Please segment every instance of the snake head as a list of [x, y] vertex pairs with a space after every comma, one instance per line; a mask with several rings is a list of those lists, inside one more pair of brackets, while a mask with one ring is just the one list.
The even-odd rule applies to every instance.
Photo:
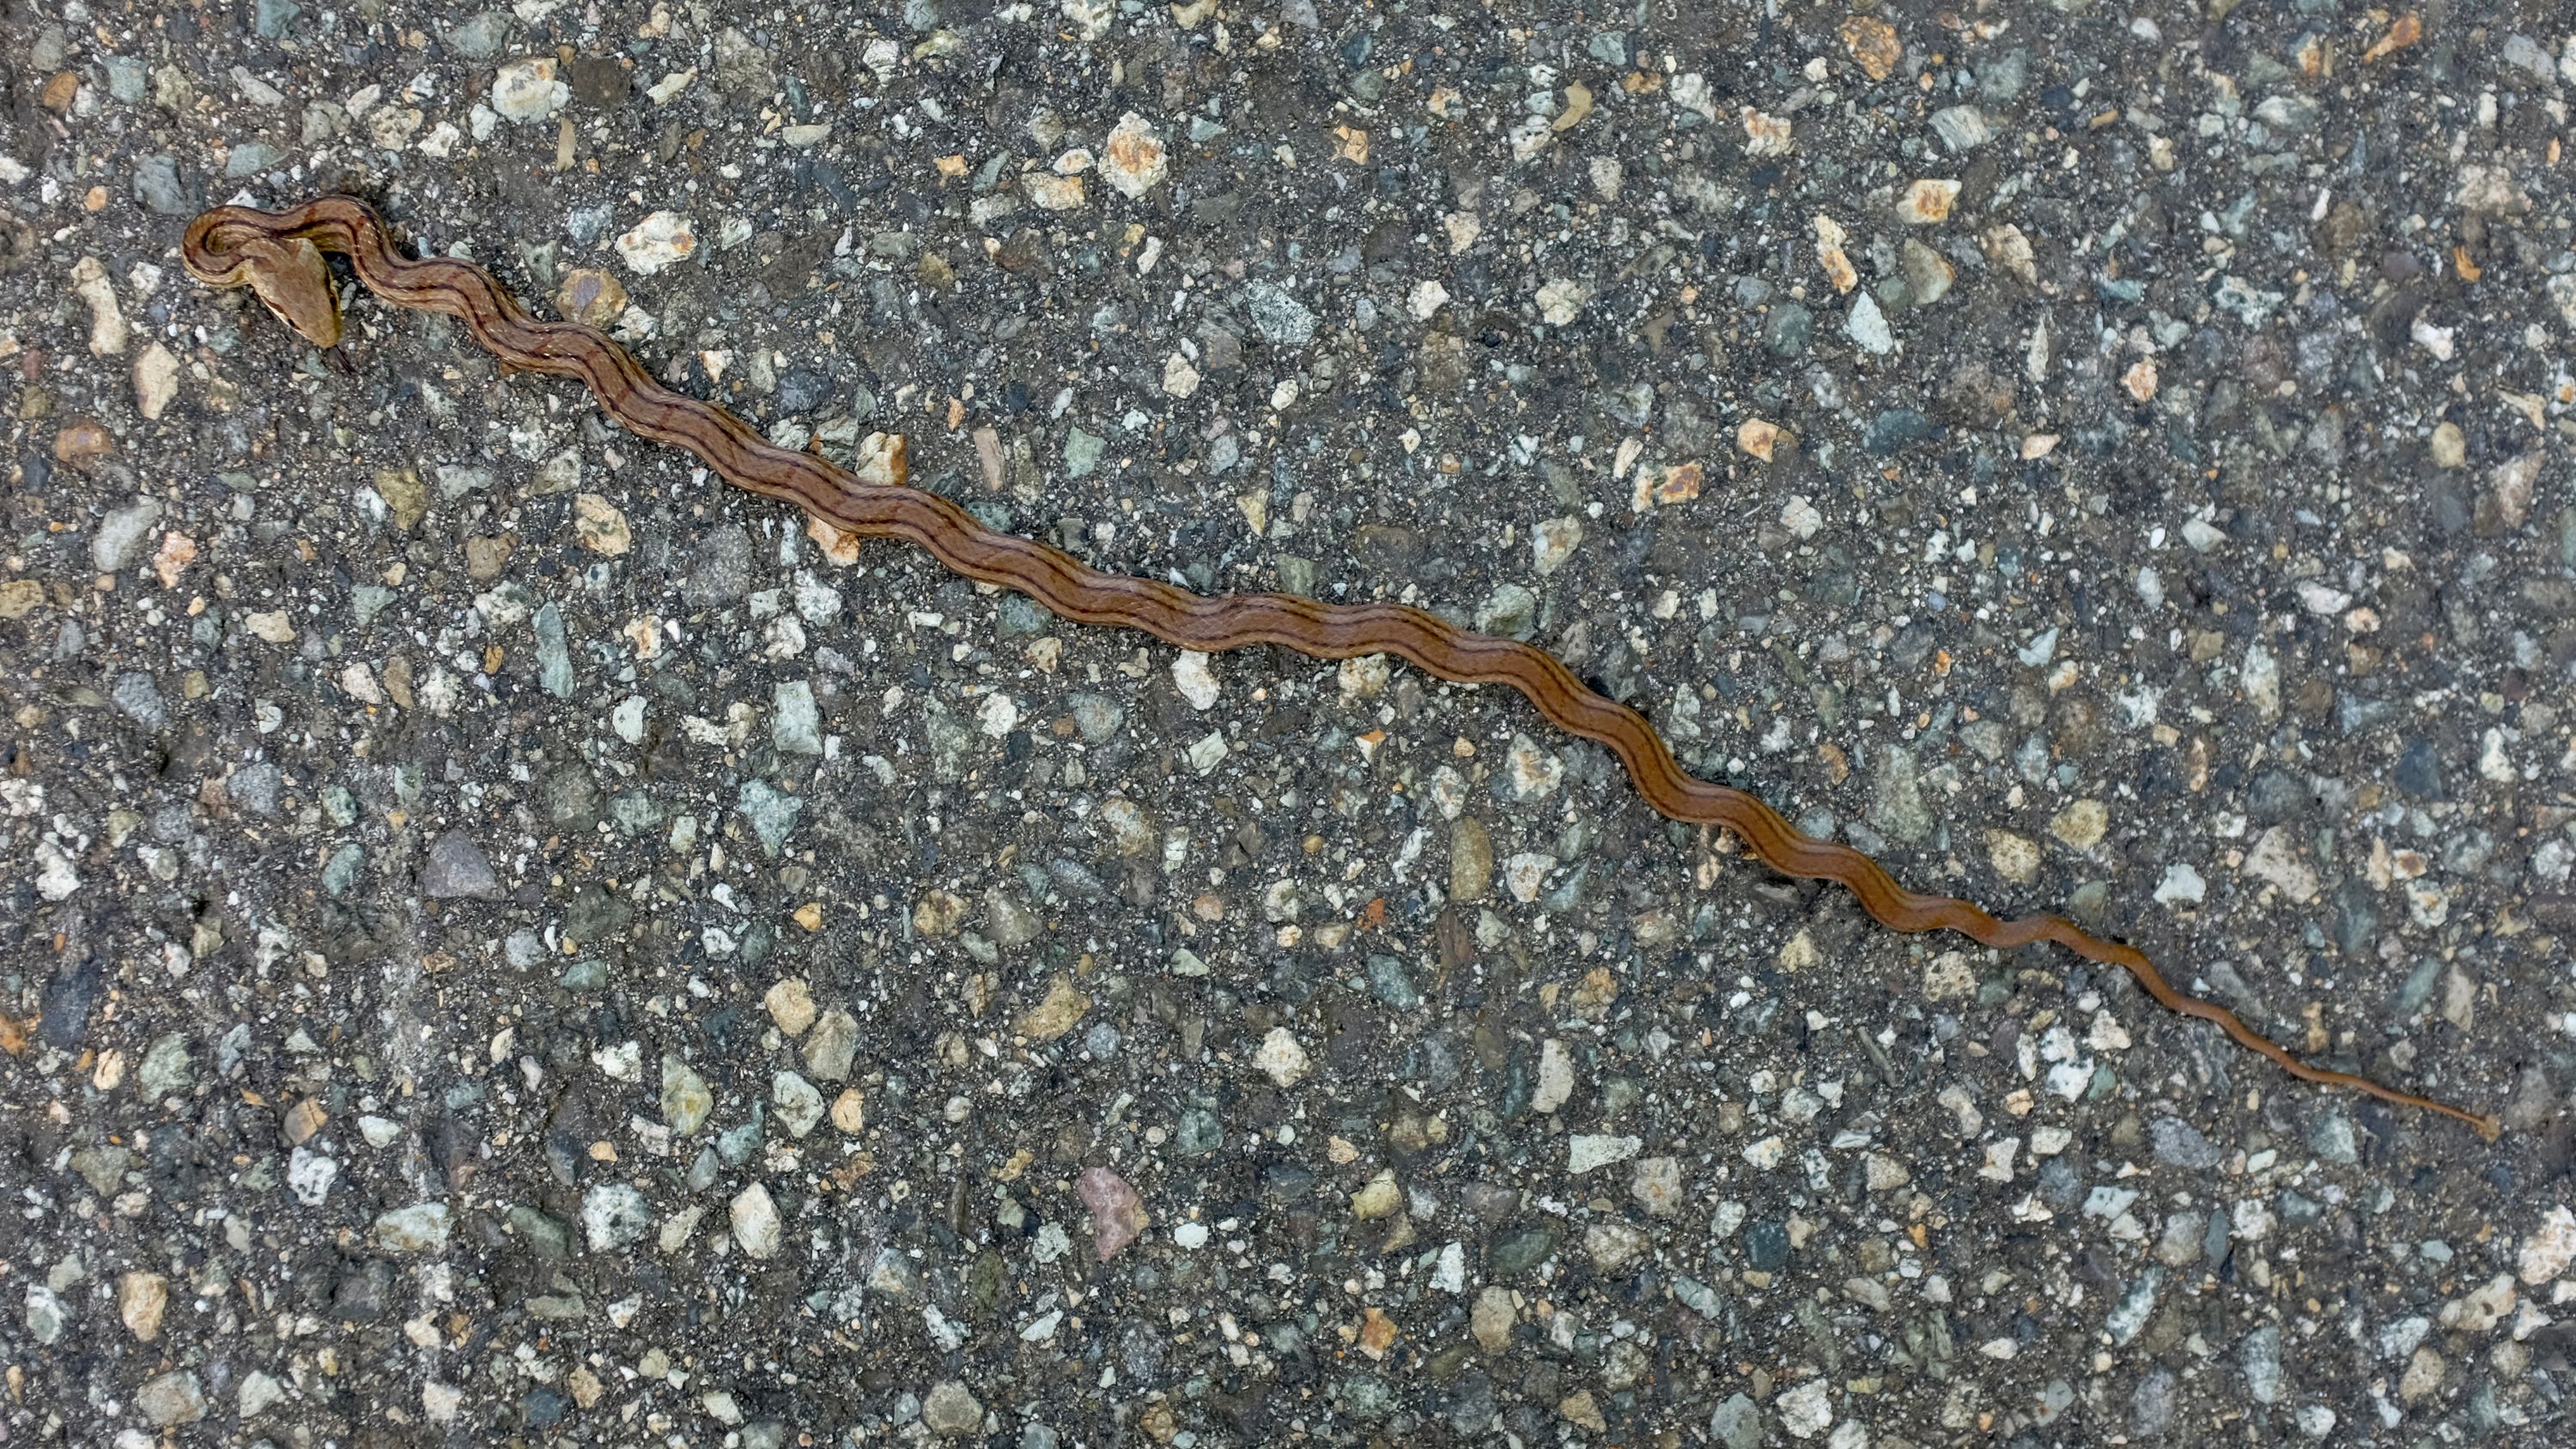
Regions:
[[335, 347], [341, 335], [341, 318], [336, 294], [323, 254], [313, 243], [300, 237], [282, 241], [258, 239], [243, 244], [245, 280], [259, 300], [287, 326], [318, 348]]
[[226, 215], [236, 208], [221, 208], [203, 215], [191, 226], [182, 247], [183, 261], [193, 278], [214, 287], [248, 287], [273, 314], [313, 345], [326, 348], [336, 345], [342, 328], [336, 293], [322, 251], [302, 236], [281, 236]]

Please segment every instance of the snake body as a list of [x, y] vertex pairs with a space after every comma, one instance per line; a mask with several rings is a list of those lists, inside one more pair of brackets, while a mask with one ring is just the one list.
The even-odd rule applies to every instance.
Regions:
[[337, 336], [337, 310], [320, 252], [345, 254], [363, 286], [393, 305], [453, 317], [507, 367], [581, 381], [613, 419], [638, 436], [691, 453], [736, 486], [801, 509], [850, 536], [897, 540], [924, 550], [957, 575], [1021, 592], [1068, 621], [1140, 631], [1183, 649], [1214, 653], [1270, 644], [1323, 660], [1389, 654], [1446, 681], [1513, 688], [1556, 727], [1609, 748], [1648, 804], [1670, 819], [1728, 830], [1773, 871], [1842, 885], [1879, 924], [1903, 933], [1950, 931], [1999, 950], [2050, 941], [2088, 960], [2124, 970], [2165, 1009], [2211, 1024], [2293, 1077], [2456, 1118], [2492, 1139], [2496, 1119], [2299, 1059], [2223, 1007], [2176, 990], [2141, 951], [2049, 914], [2003, 919], [1968, 901], [1906, 890], [1871, 857], [1841, 844], [1806, 837], [1755, 795], [1687, 774], [1643, 715], [1588, 688], [1564, 663], [1536, 646], [1468, 632], [1422, 610], [1393, 603], [1331, 604], [1283, 594], [1200, 595], [1160, 581], [1103, 573], [1046, 544], [992, 530], [950, 499], [899, 483], [870, 483], [815, 454], [776, 447], [724, 409], [666, 390], [620, 345], [592, 326], [535, 318], [482, 269], [459, 259], [404, 256], [383, 218], [364, 201], [335, 195], [279, 212], [225, 205], [197, 216], [186, 231], [182, 256], [191, 275], [213, 287], [250, 286], [299, 333], [325, 347]]

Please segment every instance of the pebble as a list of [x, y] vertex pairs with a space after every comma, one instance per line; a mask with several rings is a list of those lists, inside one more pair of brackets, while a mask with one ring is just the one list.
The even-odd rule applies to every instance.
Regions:
[[1094, 1250], [1098, 1261], [1107, 1264], [1138, 1237], [1150, 1221], [1139, 1194], [1120, 1175], [1105, 1167], [1095, 1166], [1085, 1169], [1076, 1181], [1077, 1194], [1090, 1212]]
[[1795, 1439], [1811, 1438], [1832, 1426], [1835, 1417], [1829, 1385], [1821, 1379], [1810, 1379], [1780, 1394], [1776, 1406], [1784, 1430]]
[[168, 1303], [168, 1279], [162, 1274], [139, 1271], [122, 1274], [118, 1282], [118, 1309], [120, 1320], [138, 1341], [150, 1342], [158, 1338]]
[[811, 1077], [826, 1081], [842, 1081], [849, 1076], [859, 1044], [859, 1032], [855, 1018], [836, 1006], [824, 1012], [805, 1039], [803, 1045], [806, 1070]]
[[1583, 528], [1580, 520], [1570, 517], [1542, 520], [1532, 527], [1533, 566], [1542, 577], [1555, 573], [1569, 560], [1583, 537]]
[[139, 497], [131, 503], [107, 514], [91, 540], [91, 562], [98, 573], [119, 574], [140, 560], [145, 546], [151, 542], [162, 513], [162, 506], [158, 499]]
[[1244, 284], [1243, 293], [1246, 308], [1262, 338], [1272, 345], [1287, 348], [1302, 348], [1313, 340], [1319, 323], [1316, 314], [1285, 287], [1273, 282], [1255, 279]]
[[452, 1226], [449, 1210], [444, 1203], [421, 1203], [380, 1214], [374, 1221], [373, 1234], [377, 1246], [390, 1253], [434, 1255], [445, 1252]]
[[1489, 1257], [1489, 1269], [1495, 1276], [1508, 1277], [1529, 1271], [1544, 1262], [1554, 1253], [1558, 1239], [1556, 1230], [1544, 1225], [1534, 1225], [1506, 1233], [1495, 1241]]
[[704, 1125], [714, 1106], [713, 1095], [703, 1077], [677, 1056], [664, 1055], [660, 1070], [660, 1107], [664, 1123], [678, 1136], [693, 1135]]
[[1210, 668], [1210, 655], [1184, 650], [1176, 655], [1170, 667], [1173, 680], [1185, 700], [1196, 710], [1205, 711], [1217, 704], [1221, 688]]
[[825, 1114], [826, 1106], [819, 1091], [801, 1075], [791, 1071], [780, 1071], [773, 1078], [771, 1099], [781, 1124], [796, 1138], [804, 1138], [819, 1124]]
[[771, 737], [772, 747], [785, 754], [822, 755], [825, 749], [819, 709], [810, 682], [802, 680], [780, 682], [774, 687]]
[[1169, 157], [1159, 131], [1134, 111], [1126, 112], [1105, 139], [1098, 156], [1102, 173], [1116, 192], [1132, 201], [1137, 200], [1169, 174]]
[[2550, 1282], [2562, 1276], [2571, 1262], [2576, 1262], [2576, 1213], [2563, 1203], [2553, 1207], [2523, 1241], [2518, 1252], [2517, 1269], [2522, 1283], [2534, 1285]]
[[1641, 1150], [1642, 1142], [1638, 1137], [1607, 1134], [1577, 1134], [1568, 1137], [1568, 1170], [1571, 1175], [1581, 1176], [1613, 1164], [1631, 1159]]
[[1864, 351], [1877, 355], [1887, 355], [1895, 350], [1896, 344], [1892, 331], [1877, 301], [1868, 292], [1860, 292], [1854, 298], [1845, 321], [1845, 331]]
[[1470, 1330], [1477, 1343], [1488, 1353], [1499, 1353], [1509, 1345], [1518, 1318], [1512, 1291], [1496, 1286], [1489, 1286], [1480, 1291], [1471, 1309]]
[[2154, 1119], [2148, 1129], [2153, 1152], [2158, 1162], [2189, 1171], [2204, 1171], [2216, 1167], [2221, 1160], [2221, 1152], [2197, 1128], [2179, 1118], [2167, 1116]]
[[420, 890], [432, 899], [499, 899], [504, 892], [490, 862], [476, 842], [462, 830], [451, 830], [439, 836], [427, 850], [420, 878]]
[[202, 1382], [194, 1371], [175, 1370], [147, 1380], [134, 1394], [134, 1407], [154, 1426], [163, 1428], [198, 1422], [205, 1417], [208, 1405]]
[[762, 1184], [753, 1183], [731, 1198], [728, 1211], [734, 1239], [747, 1255], [757, 1261], [777, 1255], [783, 1240], [783, 1226], [771, 1196]]
[[698, 252], [698, 241], [690, 219], [674, 211], [658, 210], [647, 215], [635, 227], [616, 238], [616, 249], [629, 268], [640, 275], [652, 276], [688, 260]]
[[131, 372], [138, 413], [148, 421], [158, 421], [177, 397], [180, 373], [178, 360], [162, 343], [155, 341], [148, 344], [138, 355]]
[[1760, 1407], [1744, 1393], [1737, 1392], [1724, 1399], [1712, 1413], [1709, 1425], [1709, 1436], [1727, 1449], [1758, 1449], [1764, 1441], [1764, 1418]]
[[947, 1379], [935, 1385], [923, 1399], [921, 1413], [923, 1426], [935, 1437], [956, 1438], [973, 1434], [981, 1428], [984, 1417], [983, 1407], [961, 1382]]
[[1283, 1089], [1295, 1086], [1311, 1072], [1311, 1060], [1294, 1034], [1284, 1027], [1270, 1029], [1253, 1057], [1253, 1065], [1276, 1086]]

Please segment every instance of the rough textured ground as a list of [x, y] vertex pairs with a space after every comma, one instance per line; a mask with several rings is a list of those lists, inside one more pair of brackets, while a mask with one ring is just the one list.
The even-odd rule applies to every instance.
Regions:
[[[0, 360], [6, 360], [0, 867], [0, 1436], [13, 1443], [1121, 1444], [2565, 1443], [2576, 775], [2569, 23], [2549, 5], [1816, 5], [1056, 4], [419, 6], [39, 0], [0, 23]], [[786, 516], [615, 430], [569, 385], [504, 376], [451, 325], [352, 298], [349, 343], [327, 356], [177, 266], [183, 221], [211, 201], [292, 202], [335, 187], [630, 341], [656, 372], [800, 445], [909, 434], [919, 482], [1112, 568], [1221, 588], [1406, 599], [1552, 648], [1665, 727], [1685, 758], [1946, 892], [2097, 921], [2302, 1051], [2506, 1117], [2504, 1140], [2298, 1085], [2070, 958], [1902, 938], [1643, 809], [1603, 753], [1553, 736], [1514, 698], [1270, 653], [1204, 661], [1051, 620], [881, 545], [836, 565]]]

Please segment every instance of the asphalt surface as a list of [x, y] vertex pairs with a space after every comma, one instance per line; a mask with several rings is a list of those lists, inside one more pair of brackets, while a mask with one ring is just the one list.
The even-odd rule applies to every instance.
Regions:
[[[0, 20], [0, 405], [7, 417], [0, 573], [0, 1438], [12, 1443], [1327, 1444], [2544, 1444], [2568, 1440], [2576, 665], [2576, 257], [2566, 140], [2576, 27], [2551, 6], [1912, 6], [807, 5], [147, 6], [60, 0]], [[375, 200], [415, 246], [479, 260], [538, 308], [607, 325], [667, 382], [838, 458], [903, 433], [917, 483], [1110, 569], [1225, 590], [1408, 601], [1545, 646], [1658, 722], [1686, 762], [1882, 859], [1903, 881], [2010, 911], [2069, 911], [2313, 1059], [2504, 1118], [2503, 1138], [2295, 1081], [2066, 954], [1902, 937], [1640, 804], [1612, 761], [1498, 692], [1269, 651], [1204, 659], [1052, 618], [883, 543], [836, 559], [786, 514], [617, 429], [571, 384], [503, 374], [455, 325], [348, 296], [349, 337], [327, 355], [178, 265], [189, 215], [340, 190]]]

